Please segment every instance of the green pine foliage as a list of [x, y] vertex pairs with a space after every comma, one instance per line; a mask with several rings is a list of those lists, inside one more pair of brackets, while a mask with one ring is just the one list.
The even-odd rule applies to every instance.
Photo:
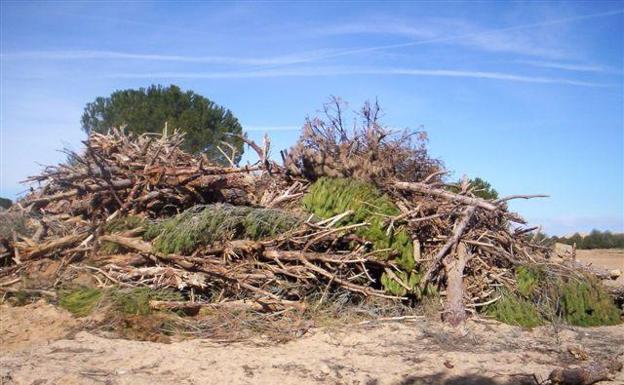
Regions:
[[221, 141], [226, 141], [238, 149], [234, 160], [238, 162], [243, 152], [243, 143], [241, 139], [227, 134], [242, 134], [242, 127], [232, 112], [216, 104], [212, 101], [191, 91], [183, 91], [175, 85], [164, 87], [160, 85], [153, 85], [147, 88], [119, 90], [114, 92], [108, 97], [99, 97], [86, 105], [82, 118], [82, 129], [87, 133], [92, 132], [105, 133], [112, 128], [126, 126], [129, 131], [137, 134], [162, 132], [166, 122], [171, 133], [176, 128], [185, 133], [184, 150], [193, 153], [207, 152], [209, 158], [222, 163], [227, 161], [217, 148]]
[[[135, 229], [148, 226], [147, 220], [143, 217], [139, 216], [127, 215], [129, 216], [124, 216], [113, 219], [105, 224], [103, 229], [106, 234], [112, 234]], [[100, 243], [98, 250], [99, 253], [105, 255], [109, 255], [121, 253], [125, 251], [125, 249], [117, 243], [104, 241]]]
[[560, 312], [562, 317], [568, 324], [582, 326], [614, 325], [620, 323], [620, 311], [614, 303], [612, 299], [599, 282], [594, 278], [587, 277], [586, 281], [570, 280], [561, 284], [559, 289], [560, 293], [561, 305]]
[[329, 218], [343, 213], [351, 209], [354, 214], [342, 220], [340, 225], [346, 225], [367, 222], [368, 226], [362, 227], [356, 231], [359, 235], [372, 242], [376, 249], [392, 249], [401, 256], [397, 261], [404, 270], [411, 271], [414, 267], [412, 243], [411, 238], [407, 232], [401, 229], [388, 235], [383, 224], [386, 218], [400, 214], [399, 210], [390, 199], [371, 184], [357, 181], [346, 178], [332, 178], [322, 177], [313, 184], [304, 198], [303, 203], [306, 210], [322, 218]]
[[518, 291], [521, 295], [525, 297], [529, 297], [536, 293], [539, 288], [539, 284], [545, 280], [546, 278], [543, 270], [535, 266], [521, 266], [516, 270], [515, 275]]
[[209, 205], [196, 206], [178, 215], [157, 223], [148, 226], [144, 236], [148, 240], [154, 240], [153, 245], [156, 250], [162, 253], [191, 254], [197, 247], [234, 239], [249, 239], [258, 240], [285, 232], [299, 226], [302, 220], [291, 213], [277, 209], [257, 208], [242, 206], [234, 206], [227, 204], [213, 204]]
[[[476, 196], [485, 199], [498, 199], [499, 195], [496, 189], [494, 189], [490, 183], [479, 177], [468, 179], [473, 192]], [[460, 178], [455, 185], [449, 185], [448, 188], [450, 191], [458, 193], [460, 190], [459, 186], [461, 185], [462, 181]]]
[[133, 230], [147, 225], [147, 221], [144, 217], [133, 215], [128, 215], [115, 218], [106, 223], [104, 227], [104, 232], [108, 234], [118, 233], [124, 231]]
[[526, 327], [533, 327], [542, 325], [545, 321], [544, 317], [540, 313], [536, 304], [522, 296], [507, 290], [503, 290], [499, 294], [502, 298], [490, 306], [488, 306], [485, 312], [488, 316], [495, 318], [500, 321], [512, 325]]
[[59, 305], [78, 317], [84, 317], [90, 314], [98, 307], [105, 308], [112, 312], [130, 315], [147, 315], [151, 313], [149, 302], [152, 300], [175, 301], [180, 301], [184, 300], [182, 294], [176, 291], [169, 289], [152, 289], [147, 287], [131, 288], [119, 288], [103, 289], [84, 287], [59, 291]]
[[138, 287], [140, 288], [119, 289], [110, 291], [107, 295], [109, 300], [112, 305], [113, 310], [124, 314], [133, 315], [147, 315], [151, 313], [151, 309], [148, 303], [152, 300], [167, 301], [180, 301], [184, 300], [182, 294], [176, 291], [169, 289], [160, 289], [156, 290], [146, 287]]
[[100, 302], [103, 296], [103, 291], [99, 289], [82, 287], [73, 290], [59, 291], [59, 305], [73, 314], [78, 317], [83, 317], [89, 315], [96, 307]]
[[[407, 288], [399, 283], [388, 274], [384, 273], [381, 277], [381, 282], [386, 291], [394, 295], [401, 296], [405, 296], [408, 292]], [[412, 290], [419, 284], [422, 276], [416, 272], [412, 272], [408, 273], [404, 271], [395, 271], [394, 274], [403, 283]]]
[[[399, 228], [388, 235], [386, 229], [383, 224], [385, 219], [400, 214], [399, 210], [390, 199], [371, 184], [362, 182], [347, 178], [332, 178], [322, 177], [309, 187], [309, 191], [303, 199], [304, 209], [322, 218], [329, 218], [351, 210], [353, 214], [343, 219], [339, 224], [344, 225], [361, 223], [366, 222], [370, 225], [357, 229], [356, 234], [371, 242], [376, 250], [391, 249], [393, 254], [398, 255], [396, 262], [403, 271], [396, 274], [408, 287], [414, 287], [419, 280], [419, 276], [413, 271], [415, 264], [413, 256], [413, 246], [411, 238], [407, 231]], [[406, 291], [404, 287], [391, 278], [384, 274], [381, 282], [388, 291], [397, 295], [404, 295]]]
[[485, 313], [503, 322], [524, 327], [534, 327], [545, 323], [558, 321], [577, 326], [588, 326], [611, 325], [620, 323], [620, 311], [602, 285], [598, 280], [590, 276], [570, 277], [548, 273], [543, 266], [522, 266], [517, 269], [515, 275], [517, 287], [517, 291], [502, 290], [498, 293], [502, 298], [486, 308]]

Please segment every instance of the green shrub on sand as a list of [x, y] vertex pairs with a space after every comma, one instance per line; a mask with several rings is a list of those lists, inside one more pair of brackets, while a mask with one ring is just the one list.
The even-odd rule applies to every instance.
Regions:
[[560, 298], [560, 314], [567, 324], [585, 326], [613, 325], [620, 323], [620, 311], [615, 304], [600, 282], [593, 277], [587, 277], [587, 280], [581, 280], [571, 279], [563, 283], [559, 286]]
[[569, 276], [553, 271], [548, 271], [545, 266], [535, 265], [519, 266], [515, 273], [517, 291], [505, 289], [498, 293], [501, 298], [496, 302], [485, 309], [485, 313], [505, 323], [528, 327], [533, 327], [549, 322], [563, 322], [570, 325], [583, 326], [613, 325], [620, 323], [620, 311], [602, 285], [596, 278], [585, 275]]

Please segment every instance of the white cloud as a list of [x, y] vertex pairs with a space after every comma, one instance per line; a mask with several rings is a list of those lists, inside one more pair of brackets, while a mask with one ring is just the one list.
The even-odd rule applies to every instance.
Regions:
[[108, 75], [107, 77], [114, 78], [150, 79], [154, 78], [199, 79], [225, 79], [248, 78], [295, 77], [364, 75], [392, 75], [438, 77], [449, 77], [497, 80], [519, 82], [549, 84], [558, 84], [588, 87], [614, 87], [616, 85], [574, 80], [574, 79], [529, 76], [498, 72], [463, 70], [435, 69], [391, 68], [328, 67], [259, 70], [253, 71], [211, 72], [169, 72], [147, 73], [120, 73]]
[[357, 34], [380, 35], [392, 35], [416, 39], [423, 39], [408, 42], [348, 50], [328, 55], [332, 57], [357, 53], [402, 48], [427, 44], [453, 44], [491, 52], [501, 52], [558, 59], [568, 56], [567, 50], [561, 46], [560, 42], [553, 33], [551, 27], [546, 34], [539, 30], [543, 28], [595, 18], [612, 16], [623, 14], [624, 10], [615, 10], [607, 12], [564, 18], [491, 29], [484, 28], [468, 21], [453, 19], [430, 19], [410, 21], [400, 20], [381, 20], [356, 22], [314, 30], [317, 35], [348, 35]]
[[563, 62], [542, 61], [524, 60], [522, 61], [518, 61], [518, 63], [524, 64], [536, 67], [555, 69], [559, 69], [568, 71], [587, 72], [605, 73], [618, 74], [622, 74], [622, 72], [610, 67], [600, 65], [590, 64], [569, 63]]
[[326, 50], [320, 50], [294, 54], [261, 58], [252, 58], [225, 56], [192, 56], [161, 54], [139, 53], [111, 51], [91, 50], [59, 50], [55, 51], [35, 51], [15, 52], [2, 54], [2, 59], [24, 59], [47, 60], [132, 60], [153, 61], [176, 62], [217, 64], [234, 65], [287, 65], [308, 62], [320, 57], [327, 55], [330, 51]]

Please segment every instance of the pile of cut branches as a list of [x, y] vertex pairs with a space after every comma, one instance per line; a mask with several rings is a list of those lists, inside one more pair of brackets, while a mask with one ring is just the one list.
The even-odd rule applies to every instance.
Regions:
[[[411, 133], [393, 134], [378, 123], [379, 110], [376, 105], [366, 105], [354, 130], [346, 129], [338, 101], [325, 120], [309, 119], [297, 144], [288, 152], [282, 152], [283, 165], [269, 159], [269, 138], [262, 146], [242, 138], [259, 156], [255, 165], [225, 167], [181, 150], [182, 134], [133, 136], [120, 130], [88, 136], [83, 153], [69, 153], [69, 162], [47, 169], [26, 181], [35, 184], [30, 193], [4, 215], [20, 213], [26, 225], [0, 234], [3, 267], [0, 271], [0, 289], [20, 282], [19, 276], [42, 259], [60, 260], [54, 286], [70, 285], [78, 270], [92, 273], [100, 286], [176, 288], [186, 300], [154, 303], [153, 307], [175, 309], [202, 306], [245, 306], [267, 310], [304, 307], [308, 298], [335, 298], [336, 291], [358, 298], [376, 297], [413, 303], [428, 295], [445, 296], [444, 318], [455, 325], [465, 320], [467, 312], [498, 301], [501, 288], [515, 289], [515, 268], [528, 264], [549, 265], [549, 249], [526, 236], [532, 231], [518, 215], [507, 210], [508, 200], [543, 196], [517, 195], [494, 200], [480, 199], [467, 181], [449, 188], [443, 181], [444, 167], [426, 153], [424, 133], [417, 134], [415, 143], [409, 140]], [[578, 276], [577, 271], [569, 267], [568, 274]]]

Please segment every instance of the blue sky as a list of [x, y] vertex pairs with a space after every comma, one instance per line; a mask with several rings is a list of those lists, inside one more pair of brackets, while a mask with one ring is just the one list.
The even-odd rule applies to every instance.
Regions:
[[65, 158], [58, 150], [64, 147], [79, 149], [84, 136], [78, 123], [85, 103], [118, 89], [137, 88], [155, 83], [176, 85], [195, 91], [233, 110], [251, 137], [260, 139], [266, 130], [273, 140], [274, 155], [294, 142], [305, 116], [314, 114], [331, 95], [341, 96], [355, 110], [367, 99], [379, 98], [388, 127], [426, 129], [431, 153], [442, 159], [455, 176], [480, 176], [491, 182], [502, 194], [549, 193], [551, 199], [514, 202], [512, 208], [553, 235], [596, 229], [624, 231], [624, 1], [560, 2], [346, 2], [183, 3], [153, 2], [1, 2], [0, 52], [0, 196], [14, 197], [25, 188], [18, 182], [40, 170], [42, 164], [53, 164]]

